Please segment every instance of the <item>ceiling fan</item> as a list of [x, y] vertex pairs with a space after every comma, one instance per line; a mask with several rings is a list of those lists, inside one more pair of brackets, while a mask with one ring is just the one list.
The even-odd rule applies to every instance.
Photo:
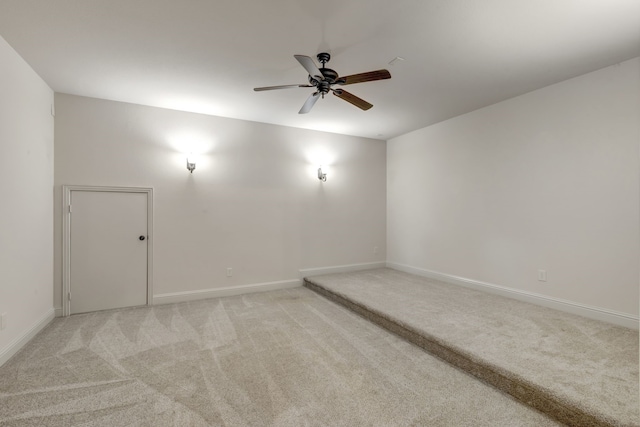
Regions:
[[310, 111], [318, 99], [331, 91], [336, 96], [364, 110], [370, 109], [373, 105], [362, 99], [340, 88], [333, 88], [334, 85], [342, 86], [352, 84], [386, 79], [390, 79], [391, 76], [388, 70], [384, 69], [340, 77], [336, 71], [325, 67], [326, 63], [330, 60], [330, 54], [325, 52], [317, 54], [318, 61], [323, 65], [319, 68], [310, 57], [302, 55], [293, 55], [309, 74], [308, 77], [309, 84], [287, 85], [254, 88], [254, 91], [261, 91], [282, 89], [302, 87], [307, 88], [314, 88], [317, 90], [310, 95], [300, 110], [298, 114], [305, 114]]

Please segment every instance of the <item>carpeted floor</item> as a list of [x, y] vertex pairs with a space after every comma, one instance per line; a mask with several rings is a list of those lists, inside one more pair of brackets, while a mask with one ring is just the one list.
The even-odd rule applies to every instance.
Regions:
[[430, 355], [424, 351], [305, 288], [169, 305], [100, 312], [57, 319], [0, 369], [0, 426], [430, 426], [533, 426], [558, 426], [556, 422]]
[[335, 274], [306, 278], [307, 286], [349, 307], [363, 316], [410, 340], [444, 359], [568, 424], [578, 426], [640, 426], [639, 394], [638, 331], [629, 329], [462, 287], [431, 280], [390, 269], [378, 269], [352, 273]]

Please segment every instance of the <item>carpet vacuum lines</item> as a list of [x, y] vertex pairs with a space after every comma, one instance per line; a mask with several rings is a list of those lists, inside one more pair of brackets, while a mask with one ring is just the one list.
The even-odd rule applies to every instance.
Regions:
[[329, 427], [559, 427], [560, 423], [442, 361], [419, 348], [304, 287], [162, 305], [96, 312], [55, 319], [0, 369], [0, 427], [64, 426], [95, 427], [189, 426], [262, 427], [324, 426]]

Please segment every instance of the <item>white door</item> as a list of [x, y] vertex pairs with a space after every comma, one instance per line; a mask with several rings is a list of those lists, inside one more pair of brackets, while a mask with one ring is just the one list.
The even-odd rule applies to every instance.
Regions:
[[147, 304], [147, 261], [148, 251], [147, 200], [148, 194], [143, 192], [87, 191], [70, 191], [70, 256], [69, 293], [71, 314], [116, 308], [143, 305]]

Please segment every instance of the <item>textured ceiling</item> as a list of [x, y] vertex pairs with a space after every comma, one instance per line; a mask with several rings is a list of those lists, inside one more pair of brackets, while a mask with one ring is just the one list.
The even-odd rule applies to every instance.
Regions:
[[[387, 139], [493, 103], [640, 55], [640, 0], [322, 0], [42, 0], [0, 0], [0, 35], [26, 60], [54, 91], [269, 123], [382, 139]], [[393, 79], [348, 86], [349, 91], [375, 105], [370, 111], [362, 111], [332, 95], [319, 101], [308, 115], [298, 115], [298, 111], [313, 89], [301, 88], [255, 93], [252, 87], [306, 83], [307, 73], [292, 56], [297, 53], [312, 57], [323, 50], [333, 54], [329, 66], [343, 76], [387, 67]], [[406, 60], [388, 64], [398, 56]]]

